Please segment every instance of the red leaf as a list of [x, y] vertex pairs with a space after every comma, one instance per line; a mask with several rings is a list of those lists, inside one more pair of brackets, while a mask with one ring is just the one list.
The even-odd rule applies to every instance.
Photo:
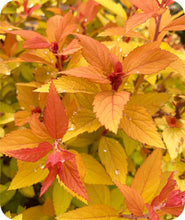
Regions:
[[63, 172], [62, 181], [65, 185], [66, 186], [76, 193], [80, 196], [86, 199], [87, 200], [89, 200], [89, 198], [84, 185], [83, 184], [80, 178], [80, 177], [77, 166], [75, 157], [74, 159], [69, 160], [64, 163]]
[[35, 162], [43, 157], [48, 154], [53, 147], [52, 145], [47, 142], [43, 142], [39, 144], [38, 147], [32, 148], [27, 148], [15, 150], [10, 151], [6, 151], [5, 154], [9, 154], [8, 155], [15, 158], [19, 160], [31, 162]]
[[68, 121], [66, 113], [62, 102], [57, 92], [53, 82], [51, 82], [49, 92], [47, 99], [46, 107], [44, 113], [44, 122], [47, 129], [51, 137], [55, 139], [59, 139], [63, 137], [66, 132], [68, 128]]
[[48, 48], [50, 45], [47, 41], [43, 39], [38, 37], [34, 37], [34, 38], [28, 40], [24, 42], [23, 47], [23, 48], [32, 49], [39, 49]]
[[154, 210], [152, 206], [148, 204], [145, 204], [149, 212], [150, 219], [155, 220], [159, 220], [159, 216], [158, 215]]

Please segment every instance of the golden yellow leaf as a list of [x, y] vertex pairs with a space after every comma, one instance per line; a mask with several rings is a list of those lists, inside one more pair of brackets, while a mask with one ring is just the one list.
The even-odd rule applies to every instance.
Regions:
[[46, 157], [42, 159], [37, 161], [38, 162], [28, 162], [18, 161], [18, 171], [14, 178], [13, 179], [10, 185], [9, 190], [17, 189], [32, 185], [41, 181], [46, 178], [47, 174], [48, 176], [48, 171], [47, 169], [43, 169], [47, 158]]
[[[83, 93], [92, 94], [96, 93], [100, 91], [97, 85], [90, 82], [86, 79], [78, 78], [70, 76], [63, 76], [57, 79], [58, 80], [53, 80], [54, 84], [56, 88], [59, 93], [65, 93], [63, 92], [70, 93], [74, 93], [78, 92]], [[47, 92], [49, 91], [49, 87], [50, 83], [48, 83], [37, 89], [34, 91], [41, 92]]]
[[124, 9], [121, 5], [120, 3], [116, 3], [112, 0], [105, 0], [107, 1], [101, 0], [94, 0], [103, 6], [108, 10], [113, 13], [122, 17], [126, 20], [127, 19], [127, 15]]
[[72, 219], [79, 220], [117, 220], [118, 216], [118, 211], [117, 211], [113, 208], [110, 206], [103, 204], [98, 204], [94, 205], [91, 205], [81, 208], [63, 214], [57, 217], [57, 220], [74, 220]]
[[162, 154], [161, 149], [156, 149], [151, 155], [147, 157], [143, 163], [137, 171], [135, 176], [133, 180], [132, 181], [131, 187], [135, 189], [139, 192], [143, 199], [145, 203], [150, 203], [153, 199], [157, 189], [158, 189], [160, 182], [161, 176], [161, 172]]
[[39, 205], [37, 206], [35, 206], [24, 210], [22, 214], [22, 220], [25, 220], [23, 219], [28, 220], [37, 219], [42, 220], [46, 220], [50, 219], [45, 215], [44, 216], [43, 210], [43, 206]]
[[145, 205], [143, 200], [141, 196], [137, 190], [119, 182], [115, 181], [116, 186], [118, 187], [123, 194], [125, 198], [127, 207], [131, 213], [132, 213], [137, 216], [142, 216], [143, 214], [144, 209]]
[[1, 139], [0, 144], [1, 145], [0, 150], [1, 153], [5, 153], [7, 151], [20, 149], [25, 148], [33, 148], [37, 146], [38, 146], [39, 143], [43, 142], [43, 139], [41, 139], [34, 135], [30, 129], [19, 129], [21, 130], [17, 130], [13, 131], [5, 136], [5, 137]]
[[55, 211], [56, 216], [57, 216], [64, 213], [65, 212], [66, 212], [69, 207], [70, 204], [72, 199], [72, 195], [71, 195], [65, 190], [63, 186], [62, 186], [56, 181], [54, 186], [53, 189], [52, 197], [53, 199], [53, 203]]
[[104, 185], [86, 185], [86, 189], [90, 199], [89, 205], [94, 204], [105, 204], [110, 205], [110, 192], [108, 187]]
[[72, 126], [67, 132], [64, 136], [63, 138], [63, 142], [65, 142], [74, 137], [87, 131], [88, 132], [90, 133], [97, 130], [101, 125], [95, 115], [91, 110], [87, 109], [82, 109], [76, 113], [72, 118]]
[[163, 131], [162, 135], [167, 148], [171, 158], [173, 160], [181, 153], [184, 148], [185, 150], [185, 127], [184, 124], [181, 128], [169, 127], [165, 128]]
[[108, 91], [105, 91], [98, 93], [95, 97], [93, 104], [94, 107], [93, 110], [96, 114], [97, 117], [102, 125], [104, 125], [106, 129], [108, 129], [113, 132], [116, 133], [122, 116], [122, 110], [123, 112], [125, 106], [129, 99], [130, 94], [128, 92], [122, 91], [118, 92]]
[[131, 105], [127, 104], [123, 113], [123, 118], [121, 119], [120, 126], [128, 136], [144, 144], [147, 144], [151, 146], [154, 146], [158, 148], [165, 148], [163, 143], [159, 134], [156, 130], [156, 128], [153, 121], [151, 117], [145, 108], [141, 106], [137, 105]]
[[109, 176], [106, 172], [102, 165], [94, 158], [90, 155], [84, 153], [82, 154], [81, 154], [85, 164], [86, 168], [86, 175], [84, 179], [84, 182], [88, 184], [101, 184], [112, 185], [112, 182]]
[[111, 190], [110, 194], [111, 198], [111, 206], [116, 209], [118, 210], [122, 210], [120, 209], [124, 210], [126, 207], [126, 206], [123, 194], [122, 194], [118, 188], [113, 188], [115, 189]]
[[174, 177], [175, 181], [176, 179], [177, 184], [179, 187], [181, 191], [185, 191], [185, 166], [184, 162], [179, 160], [180, 159], [176, 159], [174, 165], [174, 170], [176, 171]]
[[104, 165], [108, 174], [109, 174], [113, 182], [114, 181], [119, 181], [119, 182], [124, 184], [126, 182], [127, 172], [127, 157], [123, 148], [118, 141], [112, 138], [104, 137], [102, 137], [99, 144], [99, 156], [101, 161]]
[[172, 94], [164, 93], [151, 92], [149, 93], [143, 94], [139, 94], [133, 95], [130, 99], [128, 103], [129, 105], [132, 104], [140, 105], [146, 108], [149, 114], [153, 115], [156, 112], [170, 99], [171, 95]]

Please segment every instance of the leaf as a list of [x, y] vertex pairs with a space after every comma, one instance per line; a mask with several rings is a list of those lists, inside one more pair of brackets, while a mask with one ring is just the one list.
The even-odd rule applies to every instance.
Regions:
[[57, 220], [71, 220], [76, 219], [81, 220], [79, 219], [86, 220], [116, 220], [118, 217], [118, 211], [117, 211], [113, 208], [110, 206], [102, 204], [97, 204], [99, 205], [91, 205], [81, 208], [74, 210], [57, 217]]
[[23, 44], [23, 48], [30, 49], [40, 49], [49, 48], [50, 44], [51, 43], [49, 43], [45, 40], [41, 38], [37, 37], [33, 37], [35, 38], [32, 38], [28, 40], [26, 40]]
[[86, 189], [90, 199], [89, 205], [94, 204], [105, 204], [110, 205], [110, 192], [108, 186], [102, 185], [86, 185]]
[[101, 161], [104, 165], [108, 174], [109, 174], [113, 182], [114, 181], [119, 181], [120, 183], [124, 183], [126, 182], [127, 170], [127, 157], [123, 148], [119, 143], [117, 140], [110, 138], [106, 137], [102, 137], [100, 141], [99, 146], [98, 153]]
[[57, 139], [62, 138], [66, 132], [68, 128], [68, 121], [64, 107], [62, 101], [61, 101], [59, 96], [53, 83], [53, 81], [50, 85], [49, 93], [47, 99], [47, 101], [44, 113], [44, 123], [49, 133], [52, 138]]
[[36, 162], [30, 162], [18, 161], [18, 171], [14, 178], [13, 179], [9, 188], [9, 190], [17, 189], [32, 185], [42, 181], [47, 176], [48, 172], [47, 170], [43, 169], [46, 161], [46, 158], [44, 158]]
[[105, 0], [107, 1], [101, 0], [94, 0], [103, 6], [111, 12], [122, 17], [125, 21], [127, 19], [127, 15], [124, 9], [121, 5], [120, 3], [117, 3], [112, 0]]
[[127, 207], [131, 213], [132, 213], [137, 216], [142, 216], [143, 214], [144, 209], [145, 205], [143, 200], [140, 194], [135, 189], [128, 186], [119, 182], [115, 181], [116, 186], [118, 187], [123, 194], [125, 198]]
[[25, 219], [26, 220], [38, 219], [43, 220], [48, 220], [48, 218], [45, 214], [44, 216], [43, 210], [43, 206], [39, 205], [33, 207], [31, 207], [27, 209], [26, 209], [22, 212], [22, 216], [21, 220]]
[[13, 131], [5, 136], [5, 137], [1, 139], [0, 144], [1, 145], [0, 149], [1, 153], [5, 153], [7, 151], [16, 150], [26, 148], [33, 148], [37, 146], [39, 146], [37, 145], [43, 141], [43, 140], [35, 136], [30, 129], [19, 129], [21, 130], [17, 130]]
[[163, 138], [169, 153], [172, 160], [174, 160], [182, 151], [185, 147], [185, 139], [184, 141], [185, 134], [185, 130], [184, 126], [180, 128], [170, 127], [165, 128], [162, 134]]
[[129, 99], [130, 94], [128, 92], [122, 91], [118, 92], [108, 91], [105, 91], [98, 93], [95, 97], [93, 104], [94, 107], [93, 110], [96, 114], [97, 117], [102, 125], [104, 125], [106, 129], [108, 129], [113, 132], [116, 133], [122, 116], [122, 110], [123, 112], [125, 106]]
[[149, 114], [153, 115], [155, 113], [171, 98], [171, 94], [165, 93], [150, 92], [148, 93], [142, 94], [138, 94], [131, 96], [131, 97], [128, 103], [129, 105], [132, 104], [140, 105], [146, 108]]
[[145, 204], [149, 212], [149, 215], [152, 220], [159, 220], [159, 216], [158, 215], [154, 210], [152, 206], [148, 204]]
[[84, 35], [76, 34], [74, 35], [80, 40], [80, 44], [83, 48], [82, 50], [82, 54], [89, 64], [96, 68], [97, 68], [103, 71], [108, 75], [111, 71], [112, 70], [112, 66], [110, 58], [110, 53], [107, 47], [98, 41], [90, 37]]
[[[64, 163], [62, 179], [62, 181], [66, 187], [67, 187], [73, 191], [78, 195], [86, 200], [89, 200], [89, 198], [85, 189], [85, 187], [80, 178], [79, 172], [78, 169], [75, 158], [69, 160]], [[77, 197], [78, 199], [78, 196]]]
[[162, 50], [158, 47], [158, 43], [156, 42], [152, 42], [136, 48], [131, 52], [129, 54], [123, 61], [122, 65], [123, 67], [123, 72], [127, 74], [127, 75], [136, 74], [149, 74], [156, 73], [164, 69], [172, 63], [178, 60], [178, 57], [168, 51]]
[[141, 106], [137, 105], [128, 105], [127, 104], [123, 113], [123, 118], [121, 119], [120, 126], [128, 136], [144, 144], [146, 144], [160, 148], [165, 148], [163, 143], [158, 132], [157, 133], [156, 128], [152, 119], [145, 108]]
[[64, 135], [63, 140], [65, 142], [74, 137], [78, 136], [78, 135], [83, 133], [86, 132], [90, 133], [96, 131], [101, 125], [95, 115], [91, 110], [87, 109], [82, 109], [76, 113], [71, 119], [72, 125], [72, 130], [66, 131], [68, 132]]
[[130, 2], [138, 8], [139, 8], [145, 12], [149, 12], [154, 11], [159, 9], [159, 6], [158, 1], [154, 0], [147, 0], [143, 1], [137, 0], [129, 0]]
[[172, 21], [166, 26], [161, 30], [163, 31], [178, 31], [182, 30], [182, 32], [185, 28], [185, 15], [182, 16]]
[[110, 82], [104, 74], [103, 76], [104, 72], [104, 71], [93, 66], [87, 66], [83, 67], [77, 67], [72, 69], [64, 70], [66, 71], [61, 71], [60, 73], [72, 76], [89, 79], [91, 81], [99, 83], [110, 83]]
[[162, 153], [160, 149], [156, 149], [151, 155], [147, 157], [143, 163], [137, 171], [135, 176], [133, 180], [132, 181], [131, 187], [135, 189], [139, 192], [143, 199], [145, 203], [150, 203], [154, 197], [155, 194], [159, 186], [161, 177], [162, 154]]
[[20, 35], [22, 39], [23, 38], [24, 40], [28, 40], [36, 37], [40, 39], [43, 39], [43, 41], [46, 41], [45, 37], [44, 37], [40, 34], [36, 32], [29, 30], [24, 30], [23, 29], [19, 30], [12, 31], [9, 33], [16, 35]]
[[[93, 94], [99, 92], [99, 88], [94, 84], [90, 82], [86, 79], [80, 79], [75, 77], [69, 76], [63, 76], [57, 79], [58, 80], [53, 80], [53, 82], [58, 92], [63, 93], [63, 92], [70, 93], [77, 93]], [[41, 87], [35, 90], [35, 91], [40, 92], [48, 92], [49, 90], [49, 84], [46, 84]]]
[[15, 150], [7, 151], [4, 153], [19, 160], [31, 162], [35, 162], [43, 157], [49, 153], [53, 147], [53, 145], [52, 145], [47, 142], [41, 142], [37, 147], [33, 148], [26, 148]]
[[14, 121], [14, 113], [3, 113], [5, 114], [1, 115], [0, 121], [0, 125], [6, 124], [11, 122]]
[[105, 171], [105, 170], [101, 164], [94, 158], [90, 155], [83, 153], [82, 156], [85, 164], [86, 170], [86, 174], [84, 180], [85, 183], [90, 184], [99, 184], [108, 185], [112, 185], [112, 182], [109, 176]]
[[53, 199], [53, 203], [55, 211], [56, 216], [63, 214], [65, 212], [66, 212], [70, 205], [72, 199], [72, 195], [71, 195], [65, 190], [63, 186], [62, 186], [56, 181], [54, 186], [53, 189], [52, 197]]

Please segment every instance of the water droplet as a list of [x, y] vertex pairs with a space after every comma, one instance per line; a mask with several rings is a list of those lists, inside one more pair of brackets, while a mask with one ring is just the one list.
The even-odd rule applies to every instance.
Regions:
[[65, 159], [62, 159], [61, 162], [64, 163], [65, 161]]
[[21, 109], [24, 110], [26, 108], [22, 106]]
[[40, 168], [43, 169], [44, 169], [45, 166], [41, 164], [40, 163]]
[[10, 75], [10, 72], [6, 72], [5, 75], [8, 75], [6, 76]]
[[76, 31], [79, 32], [79, 28], [77, 28]]
[[119, 170], [117, 168], [115, 171], [116, 176], [117, 175], [119, 175]]
[[29, 8], [33, 7], [34, 5], [33, 4], [29, 4]]
[[129, 54], [125, 54], [125, 57], [129, 56], [127, 55]]
[[44, 51], [45, 54], [47, 54], [47, 51]]
[[84, 21], [87, 22], [87, 18], [85, 18]]
[[37, 172], [37, 169], [35, 167], [34, 172]]
[[122, 48], [120, 48], [120, 52], [122, 52]]
[[123, 116], [127, 116], [124, 112], [123, 115]]
[[132, 118], [131, 117], [128, 118], [131, 122]]
[[51, 73], [47, 72], [46, 75], [49, 75]]
[[138, 74], [141, 72], [139, 71], [135, 72]]
[[107, 150], [105, 149], [102, 150], [105, 152], [107, 152]]
[[128, 85], [128, 83], [125, 83], [125, 85]]

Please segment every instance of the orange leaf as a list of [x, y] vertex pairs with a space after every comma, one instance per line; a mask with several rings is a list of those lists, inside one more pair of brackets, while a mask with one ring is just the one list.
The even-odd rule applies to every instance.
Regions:
[[126, 205], [130, 212], [137, 216], [142, 216], [143, 214], [144, 209], [145, 205], [143, 200], [140, 194], [135, 189], [128, 186], [124, 184], [118, 183], [120, 182], [115, 182], [116, 185], [120, 190], [123, 194], [126, 200]]
[[145, 204], [149, 212], [150, 219], [155, 220], [159, 220], [159, 216], [158, 215], [154, 210], [152, 206], [148, 204]]
[[21, 126], [25, 125], [28, 121], [29, 122], [31, 116], [31, 112], [29, 111], [19, 111], [14, 114], [15, 124], [17, 126]]
[[39, 49], [48, 48], [50, 45], [47, 41], [43, 39], [38, 37], [33, 37], [35, 38], [32, 38], [24, 42], [23, 47], [23, 48], [32, 49]]
[[168, 51], [162, 50], [158, 47], [158, 43], [154, 42], [143, 45], [144, 46], [138, 47], [131, 52], [129, 54], [124, 60], [122, 65], [123, 67], [123, 72], [127, 74], [127, 75], [136, 74], [149, 74], [156, 73], [164, 69], [168, 66], [173, 62], [179, 59], [178, 58], [178, 57]]
[[62, 102], [57, 92], [53, 82], [51, 82], [49, 92], [47, 99], [46, 107], [44, 113], [44, 122], [47, 129], [49, 133], [52, 138], [57, 139], [62, 138], [66, 132], [68, 128], [68, 121], [64, 107]]
[[158, 0], [147, 0], [143, 1], [139, 0], [129, 0], [130, 2], [138, 8], [139, 8], [145, 12], [149, 12], [154, 11], [159, 9], [159, 4]]
[[15, 150], [7, 151], [4, 153], [19, 160], [31, 162], [35, 162], [43, 157], [49, 153], [53, 147], [52, 145], [47, 142], [43, 142], [39, 144], [38, 147], [32, 148], [26, 148]]
[[185, 15], [182, 16], [178, 18], [173, 21], [170, 22], [167, 26], [162, 29], [162, 31], [178, 31], [183, 30], [181, 31], [185, 30]]
[[9, 32], [12, 34], [19, 35], [25, 40], [27, 40], [37, 37], [46, 41], [45, 37], [44, 37], [40, 34], [36, 32], [29, 30], [25, 30], [21, 29], [23, 30], [17, 30]]
[[151, 202], [158, 188], [160, 183], [161, 173], [161, 169], [162, 153], [160, 149], [157, 149], [146, 159], [137, 171], [135, 176], [133, 180], [132, 181], [131, 187], [137, 190], [141, 195], [145, 203]]
[[76, 34], [75, 35], [80, 41], [81, 46], [83, 47], [82, 52], [82, 53], [84, 57], [90, 65], [99, 69], [103, 71], [107, 74], [111, 73], [112, 67], [110, 56], [110, 53], [107, 47], [99, 42], [100, 41], [95, 40], [92, 38], [84, 35]]
[[130, 94], [128, 92], [122, 91], [118, 92], [108, 91], [104, 91], [99, 93], [95, 96], [95, 98], [93, 104], [94, 107], [93, 110], [96, 114], [97, 117], [102, 125], [104, 125], [106, 129], [108, 129], [113, 132], [116, 133], [122, 116], [122, 111], [124, 110], [124, 106], [125, 106], [129, 99]]
[[88, 194], [87, 193], [85, 189], [85, 187], [80, 178], [79, 172], [77, 167], [76, 160], [74, 157], [73, 159], [69, 160], [64, 163], [63, 172], [62, 181], [66, 187], [67, 187], [83, 198], [86, 198], [84, 199], [89, 200]]
[[104, 74], [104, 72], [100, 69], [96, 68], [92, 66], [86, 66], [84, 67], [80, 67], [67, 70], [60, 72], [61, 73], [72, 76], [83, 78], [85, 78], [95, 82], [102, 83], [110, 83], [110, 82]]

